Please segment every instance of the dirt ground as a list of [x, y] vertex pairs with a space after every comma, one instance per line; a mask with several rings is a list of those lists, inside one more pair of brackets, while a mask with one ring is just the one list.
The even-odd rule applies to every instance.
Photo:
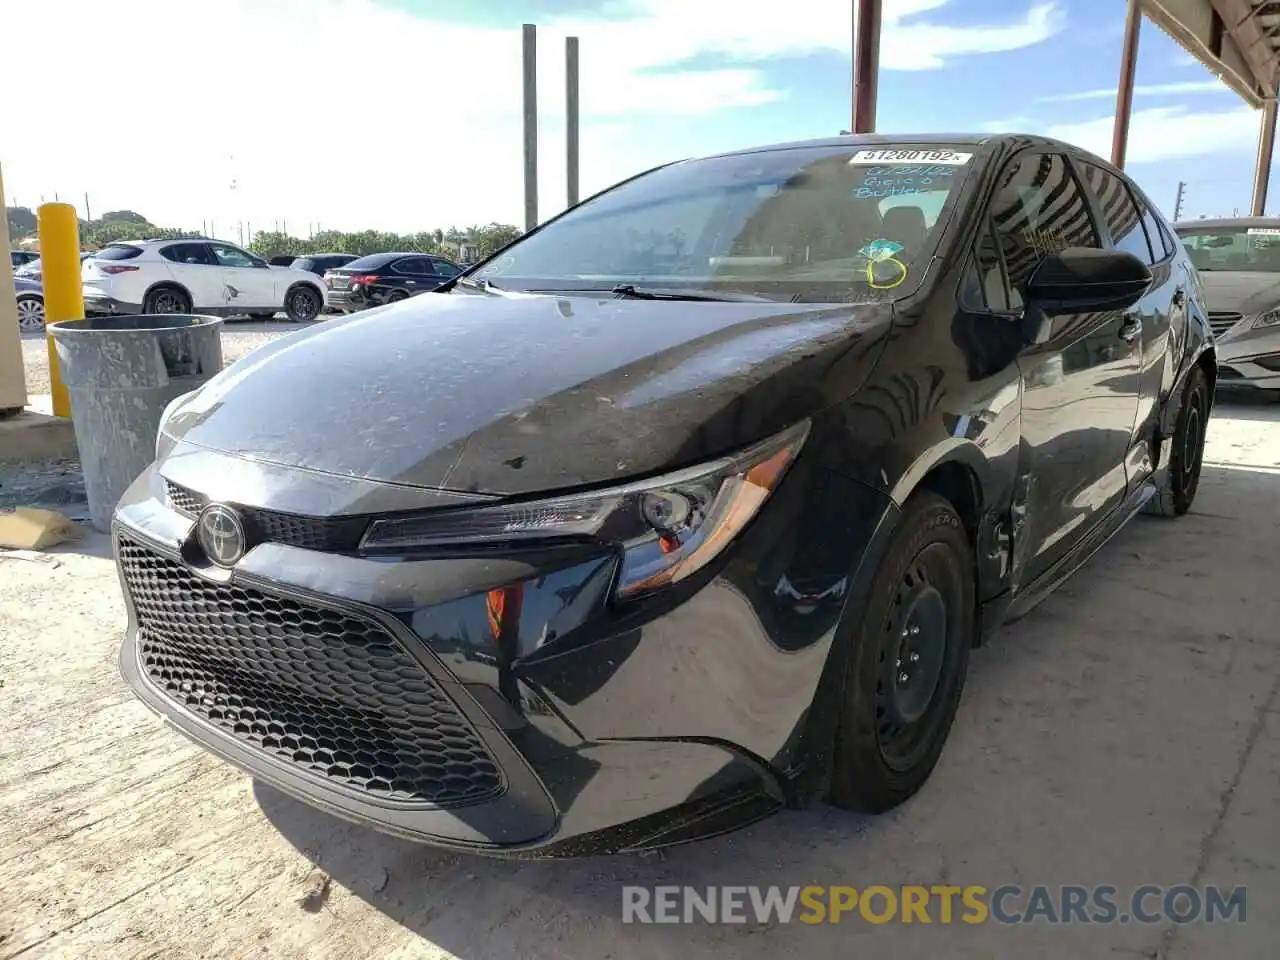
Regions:
[[[1213, 422], [1204, 481], [1194, 514], [1174, 523], [1140, 517], [1048, 602], [975, 654], [960, 717], [938, 770], [921, 795], [891, 815], [867, 820], [824, 808], [785, 814], [725, 838], [650, 856], [520, 865], [441, 853], [335, 821], [250, 780], [163, 727], [126, 691], [115, 665], [124, 612], [103, 536], [91, 535], [45, 562], [0, 559], [0, 958], [357, 957], [580, 960], [827, 957], [1275, 958], [1280, 936], [1280, 655], [1280, 595], [1275, 578], [1280, 491], [1280, 408], [1221, 406]], [[999, 884], [1247, 885], [1247, 923], [1212, 925], [870, 925], [855, 918], [839, 925], [641, 926], [622, 924], [620, 886], [624, 884]]]

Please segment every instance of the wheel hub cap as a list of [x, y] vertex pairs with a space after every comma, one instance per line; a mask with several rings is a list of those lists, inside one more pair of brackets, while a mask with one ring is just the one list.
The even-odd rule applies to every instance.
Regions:
[[897, 654], [894, 664], [892, 694], [888, 700], [895, 723], [907, 725], [919, 720], [929, 706], [940, 678], [946, 645], [947, 623], [946, 603], [938, 589], [922, 583], [907, 599], [903, 606]]

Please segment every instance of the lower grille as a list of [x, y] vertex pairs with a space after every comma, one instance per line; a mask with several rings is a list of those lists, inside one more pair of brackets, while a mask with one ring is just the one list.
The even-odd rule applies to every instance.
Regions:
[[389, 632], [371, 619], [277, 597], [256, 590], [207, 582], [177, 563], [131, 541], [121, 539], [118, 556], [139, 625], [140, 664], [152, 683], [170, 698], [243, 743], [296, 765], [300, 771], [364, 794], [395, 801], [453, 806], [481, 801], [503, 790], [502, 773], [478, 736], [445, 693]]
[[1227, 332], [1242, 319], [1243, 315], [1237, 312], [1229, 312], [1209, 311], [1209, 322], [1211, 330], [1215, 338], [1219, 337]]

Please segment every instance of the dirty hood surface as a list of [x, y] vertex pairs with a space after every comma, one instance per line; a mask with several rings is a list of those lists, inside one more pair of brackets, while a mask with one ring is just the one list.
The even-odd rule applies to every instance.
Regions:
[[[453, 294], [430, 294], [318, 325], [268, 344], [223, 371], [171, 416], [165, 431], [177, 439], [225, 453], [333, 474], [425, 487], [499, 494], [521, 494], [617, 480], [698, 462], [763, 438], [851, 393], [850, 372], [867, 364], [847, 361], [851, 351], [869, 351], [888, 329], [891, 313], [887, 303], [837, 307], [773, 303], [648, 301], [578, 296]], [[826, 374], [839, 359], [842, 377], [838, 385]]]

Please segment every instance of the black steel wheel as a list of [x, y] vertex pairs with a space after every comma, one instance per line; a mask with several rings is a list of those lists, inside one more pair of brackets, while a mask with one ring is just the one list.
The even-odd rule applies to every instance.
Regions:
[[315, 319], [320, 313], [324, 303], [319, 295], [311, 286], [299, 285], [291, 289], [286, 296], [285, 305], [285, 310], [289, 320], [296, 323], [309, 322]]
[[838, 726], [830, 799], [838, 806], [865, 813], [882, 813], [905, 801], [920, 789], [937, 763], [955, 717], [975, 635], [975, 588], [972, 550], [963, 523], [950, 503], [933, 493], [921, 493], [907, 502], [898, 530], [874, 578], [861, 622], [852, 626], [842, 714]]
[[186, 293], [177, 287], [162, 286], [153, 289], [147, 293], [143, 306], [143, 313], [154, 314], [191, 313], [191, 302]]
[[1202, 368], [1197, 366], [1188, 376], [1172, 439], [1172, 449], [1167, 474], [1143, 509], [1149, 514], [1167, 517], [1182, 516], [1189, 511], [1198, 490], [1202, 468], [1207, 425], [1211, 409], [1211, 401], [1208, 381]]

